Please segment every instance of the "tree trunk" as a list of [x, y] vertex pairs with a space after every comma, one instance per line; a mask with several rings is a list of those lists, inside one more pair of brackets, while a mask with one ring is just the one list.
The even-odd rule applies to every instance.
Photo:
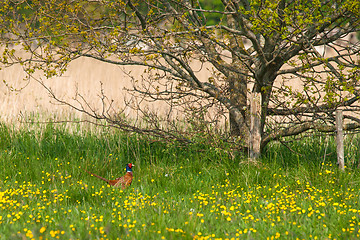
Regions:
[[230, 127], [230, 133], [232, 137], [240, 137], [241, 141], [246, 144], [248, 143], [249, 131], [249, 127], [247, 113], [248, 113], [247, 106], [247, 90], [246, 77], [239, 74], [231, 73], [228, 79], [229, 86], [230, 98], [232, 105], [238, 109], [242, 112], [242, 119], [236, 119], [231, 112], [229, 113]]
[[342, 110], [338, 110], [340, 109], [336, 110], [336, 129], [337, 135], [336, 139], [337, 151], [337, 161], [340, 169], [343, 170], [345, 169], [344, 158], [344, 152], [343, 133], [343, 115]]
[[250, 105], [250, 139], [249, 143], [250, 153], [250, 157], [251, 159], [255, 159], [259, 157], [261, 152], [261, 148], [260, 150], [261, 144], [261, 102], [262, 104], [261, 97], [261, 93], [255, 92], [251, 94]]
[[280, 60], [279, 62], [269, 65], [266, 70], [261, 71], [261, 67], [257, 68], [258, 72], [262, 72], [262, 74], [261, 75], [257, 75], [253, 89], [253, 92], [260, 93], [261, 95], [260, 100], [261, 104], [260, 109], [260, 143], [261, 141], [260, 149], [262, 150], [266, 144], [263, 143], [264, 131], [266, 122], [267, 114], [271, 96], [272, 91], [272, 87], [274, 84], [276, 77], [276, 71], [278, 71], [281, 67], [282, 65]]
[[[238, 71], [229, 71], [229, 75], [227, 79], [232, 106], [236, 108], [242, 112], [242, 118], [240, 119], [235, 117], [231, 112], [229, 113], [230, 129], [230, 133], [233, 138], [240, 139], [244, 146], [248, 147], [249, 137], [249, 122], [247, 104], [247, 69], [245, 65], [234, 52], [241, 52], [244, 48], [243, 41], [241, 37], [237, 36], [230, 36], [229, 39], [231, 49], [233, 49], [232, 56], [231, 68]], [[234, 21], [233, 17], [229, 15], [227, 20], [230, 27], [236, 28], [236, 21]], [[242, 73], [237, 72], [241, 71]]]

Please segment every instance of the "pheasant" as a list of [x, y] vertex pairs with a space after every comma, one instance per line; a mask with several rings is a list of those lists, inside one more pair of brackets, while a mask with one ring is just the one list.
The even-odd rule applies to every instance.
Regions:
[[90, 172], [86, 170], [85, 171], [94, 176], [102, 180], [107, 182], [110, 185], [115, 187], [119, 187], [121, 184], [122, 189], [124, 189], [132, 184], [133, 176], [132, 167], [135, 166], [131, 163], [128, 164], [126, 164], [126, 173], [124, 176], [117, 178], [114, 180], [109, 180], [97, 175]]

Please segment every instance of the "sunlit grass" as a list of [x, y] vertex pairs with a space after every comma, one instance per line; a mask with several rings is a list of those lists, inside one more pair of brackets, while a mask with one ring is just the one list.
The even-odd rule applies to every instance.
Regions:
[[[333, 142], [322, 138], [306, 140], [292, 144], [293, 152], [276, 144], [268, 148], [260, 164], [248, 164], [245, 158], [230, 159], [227, 151], [208, 146], [193, 145], [186, 148], [172, 144], [155, 143], [134, 135], [127, 135], [105, 129], [100, 133], [84, 132], [70, 134], [65, 128], [49, 125], [33, 130], [12, 130], [5, 126], [0, 128], [0, 162], [4, 167], [0, 172], [0, 239], [355, 239], [360, 238], [360, 215], [359, 192], [360, 180], [358, 170], [350, 165], [345, 172], [338, 171], [333, 154], [323, 154], [333, 152]], [[124, 167], [127, 162], [133, 162], [135, 178], [130, 188], [123, 190], [110, 187], [98, 179], [86, 174], [85, 168], [107, 178], [114, 178], [124, 174]], [[294, 151], [298, 151], [302, 156], [297, 155]]]

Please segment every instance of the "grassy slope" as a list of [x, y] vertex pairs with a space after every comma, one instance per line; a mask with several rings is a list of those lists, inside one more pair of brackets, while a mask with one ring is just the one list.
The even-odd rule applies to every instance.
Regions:
[[[162, 239], [220, 238], [259, 239], [273, 238], [290, 239], [328, 238], [344, 239], [359, 238], [359, 216], [360, 210], [359, 197], [360, 177], [357, 169], [348, 167], [344, 174], [336, 169], [334, 142], [329, 138], [309, 138], [290, 144], [293, 150], [298, 151], [299, 155], [278, 144], [269, 146], [259, 164], [247, 164], [247, 160], [240, 156], [232, 161], [226, 151], [204, 145], [197, 144], [184, 148], [176, 145], [153, 142], [135, 135], [125, 135], [112, 130], [82, 131], [71, 133], [62, 126], [55, 127], [51, 124], [14, 130], [4, 125], [0, 125], [0, 163], [5, 167], [0, 170], [0, 239], [53, 239]], [[124, 174], [124, 165], [129, 162], [134, 163], [135, 180], [130, 188], [123, 191], [109, 187], [101, 181], [85, 173], [84, 168], [110, 179]], [[347, 147], [347, 161], [356, 161], [358, 149], [358, 139], [354, 139]]]

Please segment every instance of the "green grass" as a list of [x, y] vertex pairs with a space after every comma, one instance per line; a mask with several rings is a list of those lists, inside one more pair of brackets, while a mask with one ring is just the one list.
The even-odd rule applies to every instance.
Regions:
[[[195, 144], [185, 147], [175, 144], [166, 144], [132, 134], [124, 134], [111, 129], [101, 128], [85, 131], [63, 125], [31, 125], [18, 129], [2, 124], [0, 128], [0, 162], [3, 167], [0, 171], [0, 239], [189, 239], [360, 239], [359, 227], [360, 203], [360, 175], [356, 165], [359, 154], [359, 138], [348, 137], [346, 152], [347, 168], [345, 172], [338, 171], [336, 164], [336, 153], [332, 137], [314, 137], [287, 144], [291, 149], [277, 143], [269, 144], [258, 164], [249, 163], [246, 157], [240, 155], [233, 159], [227, 150], [204, 144]], [[127, 162], [134, 162], [134, 181], [130, 188], [123, 190], [110, 187], [100, 180], [85, 173], [84, 168], [110, 179], [123, 175]]]

